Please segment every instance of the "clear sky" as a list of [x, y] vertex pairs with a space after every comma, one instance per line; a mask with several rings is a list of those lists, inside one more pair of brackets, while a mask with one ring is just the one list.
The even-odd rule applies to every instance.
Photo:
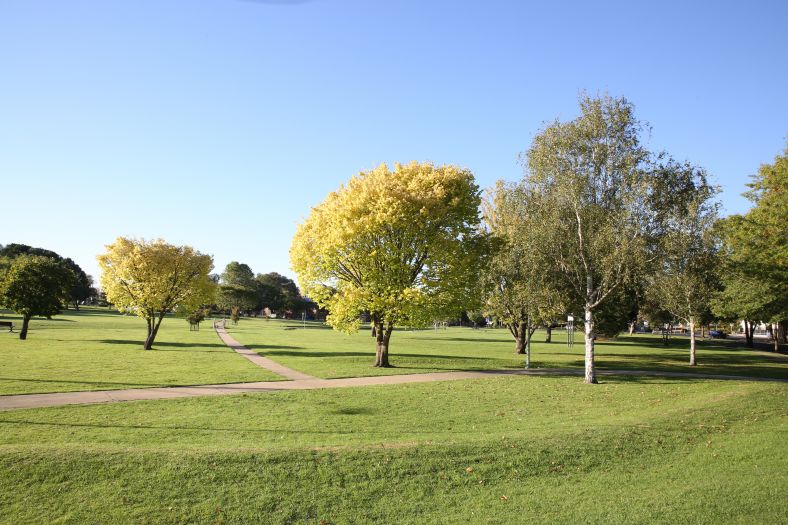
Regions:
[[745, 212], [749, 203], [739, 196], [750, 174], [783, 150], [788, 129], [788, 1], [542, 1], [316, 0], [312, 1], [194, 0], [1, 0], [0, 5], [0, 186], [3, 217], [0, 244], [17, 242], [51, 249], [74, 259], [97, 278], [96, 254], [119, 235], [164, 239], [212, 254], [219, 270], [230, 260], [245, 262], [257, 272], [277, 271], [291, 275], [287, 253], [295, 226], [328, 193], [358, 171], [386, 162], [421, 160], [457, 164], [472, 169], [482, 187], [522, 176], [517, 158], [546, 120], [574, 118], [580, 90], [627, 96], [653, 128], [649, 145], [707, 168], [724, 190], [722, 198], [726, 213]]

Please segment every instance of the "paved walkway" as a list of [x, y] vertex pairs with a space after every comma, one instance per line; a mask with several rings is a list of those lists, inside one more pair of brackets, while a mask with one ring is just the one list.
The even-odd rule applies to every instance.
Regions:
[[[30, 408], [36, 408], [78, 404], [89, 404], [126, 401], [166, 399], [248, 393], [262, 393], [289, 390], [301, 390], [415, 383], [511, 376], [584, 376], [582, 369], [544, 368], [534, 369], [441, 372], [418, 374], [357, 377], [337, 379], [321, 379], [317, 378], [289, 381], [277, 381], [152, 388], [136, 388], [132, 389], [0, 396], [0, 411]], [[597, 370], [597, 376], [669, 377], [678, 378], [724, 380], [788, 382], [786, 379], [690, 373], [631, 370]]]
[[[247, 393], [261, 393], [288, 390], [299, 390], [416, 383], [509, 376], [584, 376], [584, 370], [575, 368], [552, 368], [438, 372], [417, 374], [374, 376], [333, 379], [321, 379], [293, 370], [260, 355], [239, 343], [227, 334], [224, 325], [214, 324], [219, 336], [229, 347], [255, 364], [291, 380], [188, 386], [128, 389], [0, 396], [0, 411], [70, 405], [145, 400], [167, 399]], [[786, 379], [676, 372], [667, 372], [636, 370], [596, 370], [597, 376], [625, 376], [754, 381], [788, 382]]]
[[222, 341], [233, 350], [247, 359], [256, 365], [275, 373], [278, 375], [294, 381], [318, 379], [317, 378], [289, 368], [282, 365], [266, 357], [261, 356], [256, 352], [241, 344], [229, 335], [226, 331], [224, 321], [220, 322], [214, 322], [214, 328]]

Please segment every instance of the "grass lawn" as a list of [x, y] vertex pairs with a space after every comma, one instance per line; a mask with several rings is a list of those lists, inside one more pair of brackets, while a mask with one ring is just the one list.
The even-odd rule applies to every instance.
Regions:
[[502, 377], [482, 380], [215, 397], [40, 409], [0, 413], [0, 523], [27, 523], [331, 523], [785, 523], [788, 509], [784, 488], [788, 482], [788, 443], [785, 432], [788, 402], [788, 384], [727, 381], [604, 378], [602, 385], [584, 386], [578, 378], [540, 377]]
[[[430, 372], [440, 370], [518, 368], [523, 366], [523, 357], [514, 354], [514, 342], [506, 329], [478, 329], [452, 327], [445, 330], [395, 331], [391, 338], [390, 355], [393, 368], [383, 369], [370, 367], [374, 359], [374, 340], [367, 329], [352, 335], [339, 333], [320, 323], [307, 323], [304, 329], [301, 322], [243, 318], [236, 327], [228, 324], [228, 330], [235, 339], [284, 365], [315, 376], [326, 378]], [[614, 341], [598, 341], [596, 347], [597, 363], [600, 369], [637, 369], [788, 378], [788, 356], [738, 347], [735, 342], [715, 340], [699, 342], [698, 353], [699, 366], [689, 367], [689, 342], [687, 338], [674, 337], [669, 347], [664, 347], [659, 336], [639, 335], [631, 337], [623, 336]], [[581, 334], [577, 333], [574, 349], [566, 348], [566, 332], [554, 330], [553, 343], [544, 343], [545, 332], [536, 332], [532, 346], [532, 365], [536, 367], [582, 367], [584, 348]]]
[[[187, 323], [183, 319], [168, 318], [163, 321], [153, 351], [144, 351], [142, 346], [146, 331], [144, 321], [134, 316], [125, 316], [102, 309], [83, 308], [78, 312], [71, 310], [50, 319], [35, 318], [31, 321], [27, 341], [20, 341], [17, 333], [0, 332], [0, 395], [12, 394], [114, 389], [158, 386], [274, 380], [277, 376], [252, 364], [223, 345], [211, 327], [210, 321], [203, 322], [201, 331], [189, 331]], [[2, 316], [2, 320], [13, 320], [18, 333], [22, 319], [6, 311]]]

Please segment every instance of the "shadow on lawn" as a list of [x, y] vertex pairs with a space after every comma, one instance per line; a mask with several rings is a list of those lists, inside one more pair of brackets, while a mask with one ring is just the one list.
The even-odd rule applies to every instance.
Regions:
[[[328, 351], [324, 352], [308, 351], [278, 351], [277, 348], [291, 348], [292, 347], [276, 346], [271, 346], [267, 354], [271, 356], [306, 357], [319, 357], [323, 358], [340, 357], [363, 357], [373, 359], [375, 355], [374, 351], [364, 352], [342, 351]], [[489, 357], [478, 357], [447, 355], [421, 354], [401, 354], [391, 353], [389, 356], [391, 360], [402, 358], [415, 359], [450, 359], [462, 361], [467, 360], [489, 360]], [[253, 349], [258, 350], [261, 346], [254, 346]]]
[[[306, 348], [301, 346], [281, 345], [275, 345], [255, 344], [253, 345], [247, 344], [246, 347], [255, 351], [267, 351], [281, 349], [290, 350], [294, 350], [303, 349]], [[292, 355], [301, 355], [301, 353], [292, 353]], [[279, 353], [278, 351], [273, 353]]]
[[490, 339], [480, 338], [476, 339], [474, 338], [452, 337], [441, 337], [437, 338], [433, 337], [411, 336], [410, 339], [428, 340], [432, 342], [438, 341], [460, 342], [483, 343], [511, 343], [513, 346], [515, 343], [514, 339]]
[[[194, 343], [172, 342], [158, 342], [157, 340], [154, 344], [153, 352], [157, 350], [162, 351], [159, 347], [169, 347], [189, 349], [200, 348], [208, 348], [227, 349], [228, 347], [221, 343]], [[96, 341], [104, 344], [133, 345], [142, 347], [145, 342], [141, 340], [113, 339], [104, 339]], [[210, 352], [214, 352], [217, 350], [197, 350], [195, 351]]]
[[[26, 425], [52, 427], [111, 429], [154, 430], [170, 430], [204, 432], [232, 432], [255, 433], [300, 434], [357, 434], [359, 431], [349, 430], [307, 430], [303, 429], [261, 428], [219, 427], [171, 425], [139, 425], [131, 424], [127, 425], [111, 424], [71, 423], [46, 422], [23, 420], [0, 419], [0, 424], [13, 425]], [[366, 429], [365, 434], [388, 436], [389, 434]], [[356, 409], [347, 409], [351, 412], [335, 412], [341, 415], [349, 413], [363, 413], [364, 409], [355, 412]], [[437, 433], [434, 431], [419, 429], [419, 433]]]
[[[89, 385], [111, 385], [129, 387], [158, 387], [162, 386], [162, 382], [156, 383], [146, 383], [124, 382], [98, 381], [82, 381], [70, 380], [48, 379], [13, 378], [7, 377], [0, 377], [0, 381], [26, 382], [33, 383], [45, 383], [66, 384]], [[0, 394], [0, 396], [5, 395], [17, 395], [15, 394]], [[169, 386], [181, 386], [179, 385], [166, 385]]]

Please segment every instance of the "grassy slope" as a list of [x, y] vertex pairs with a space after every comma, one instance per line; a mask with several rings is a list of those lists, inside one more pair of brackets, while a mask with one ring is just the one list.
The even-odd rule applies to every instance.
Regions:
[[[27, 341], [20, 341], [17, 334], [0, 332], [0, 395], [11, 394], [128, 388], [158, 386], [272, 380], [279, 377], [253, 365], [227, 348], [210, 328], [210, 322], [205, 322], [200, 331], [190, 332], [187, 323], [180, 319], [164, 319], [153, 351], [141, 350], [146, 328], [143, 320], [135, 317], [118, 315], [105, 309], [83, 309], [79, 312], [68, 311], [49, 320], [36, 318], [32, 320]], [[2, 320], [13, 320], [18, 331], [21, 322], [18, 317], [6, 312]]]
[[[369, 367], [374, 360], [374, 341], [367, 330], [351, 335], [342, 334], [317, 323], [308, 323], [305, 330], [299, 322], [253, 319], [244, 319], [236, 326], [230, 326], [229, 330], [238, 341], [285, 365], [309, 374], [327, 378], [390, 374], [416, 373], [441, 370], [509, 368], [523, 367], [523, 357], [515, 355], [513, 340], [506, 329], [476, 330], [458, 327], [445, 330], [397, 331], [392, 335], [390, 353], [394, 368], [382, 369]], [[704, 341], [699, 343], [697, 368], [688, 366], [689, 344], [685, 338], [675, 338], [666, 349], [658, 337], [642, 335], [634, 337], [622, 337], [615, 341], [599, 341], [596, 347], [597, 364], [600, 368], [636, 369], [777, 377], [788, 378], [788, 356], [739, 348], [730, 342]], [[532, 364], [537, 367], [583, 367], [582, 334], [576, 334], [577, 342], [571, 351], [566, 347], [566, 333], [556, 330], [551, 344], [544, 343], [544, 332], [534, 334]]]
[[670, 380], [609, 380], [596, 387], [583, 386], [577, 378], [507, 378], [471, 381], [161, 401], [0, 412], [0, 522], [5, 523], [339, 523], [437, 523], [612, 522], [714, 523], [725, 522], [776, 523], [784, 521], [788, 508], [782, 489], [788, 481], [788, 453], [784, 433], [788, 392], [785, 384]]

